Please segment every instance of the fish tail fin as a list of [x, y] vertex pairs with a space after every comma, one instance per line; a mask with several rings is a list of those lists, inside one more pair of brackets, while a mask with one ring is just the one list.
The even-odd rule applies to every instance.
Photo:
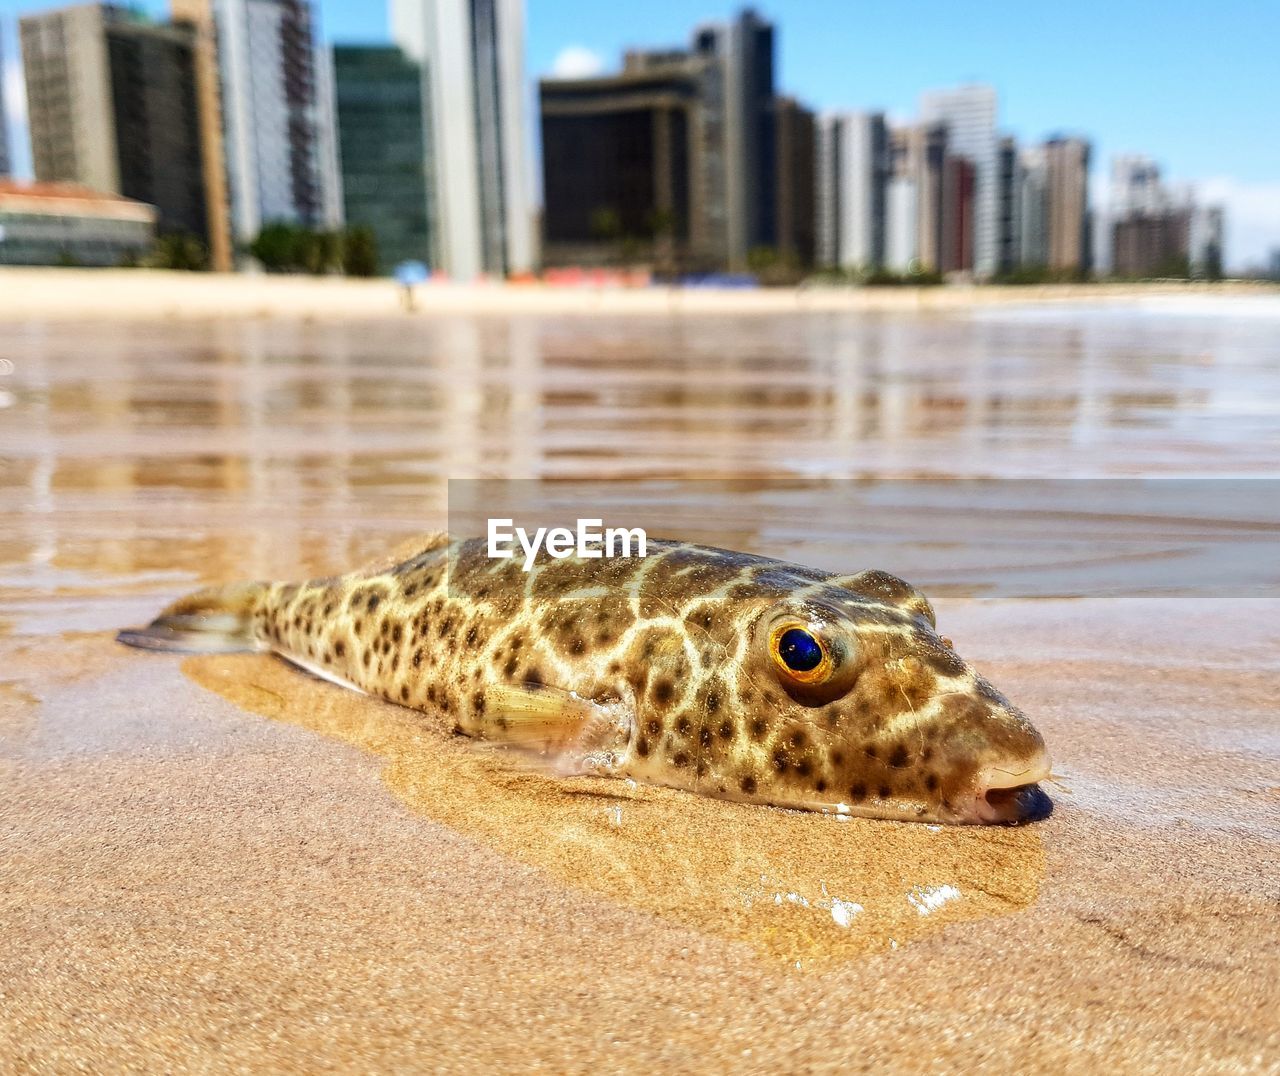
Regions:
[[254, 631], [253, 614], [266, 588], [262, 583], [243, 582], [199, 591], [178, 600], [166, 608], [147, 627], [121, 630], [117, 635], [117, 641], [130, 646], [154, 651], [188, 653], [230, 653], [260, 649], [260, 643]]

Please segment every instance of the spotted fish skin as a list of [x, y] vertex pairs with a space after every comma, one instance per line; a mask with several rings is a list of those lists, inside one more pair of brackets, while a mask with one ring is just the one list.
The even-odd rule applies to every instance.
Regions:
[[[146, 630], [121, 633], [122, 641], [162, 649], [267, 649], [328, 678], [402, 705], [445, 715], [460, 733], [491, 740], [526, 740], [530, 714], [555, 731], [540, 746], [565, 762], [562, 773], [604, 773], [734, 800], [879, 817], [948, 822], [1020, 821], [1028, 814], [1025, 793], [1050, 772], [1043, 739], [1022, 713], [966, 664], [934, 629], [934, 612], [922, 593], [879, 570], [844, 576], [757, 556], [677, 542], [650, 540], [646, 557], [581, 560], [540, 555], [527, 573], [518, 559], [489, 558], [484, 540], [450, 541], [440, 536], [425, 540], [406, 559], [334, 578], [294, 583], [245, 584], [199, 593], [172, 605]], [[770, 650], [780, 626], [803, 625], [832, 657], [830, 674], [822, 684], [800, 683]], [[234, 623], [228, 645], [166, 645], [165, 638], [189, 644], [193, 628], [224, 643]]]

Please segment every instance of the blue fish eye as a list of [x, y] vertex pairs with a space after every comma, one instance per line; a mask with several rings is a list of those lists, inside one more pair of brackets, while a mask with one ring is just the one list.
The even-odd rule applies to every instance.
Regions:
[[820, 643], [811, 633], [799, 628], [790, 628], [782, 634], [777, 645], [778, 657], [790, 669], [797, 672], [808, 672], [816, 668], [823, 660], [823, 651]]

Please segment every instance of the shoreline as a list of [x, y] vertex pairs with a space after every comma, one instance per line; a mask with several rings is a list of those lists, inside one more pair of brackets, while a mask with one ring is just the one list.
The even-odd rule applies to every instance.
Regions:
[[445, 314], [668, 315], [672, 314], [771, 315], [799, 312], [946, 312], [1015, 305], [1128, 302], [1138, 299], [1245, 296], [1280, 297], [1280, 285], [1246, 281], [1003, 285], [946, 285], [931, 287], [849, 287], [827, 286], [738, 289], [644, 287], [640, 288], [575, 287], [546, 284], [429, 284], [416, 289], [416, 310], [410, 315], [403, 309], [400, 288], [388, 278], [354, 280], [340, 277], [191, 273], [138, 269], [85, 269], [0, 267], [0, 319], [24, 321], [37, 318], [201, 320], [222, 317], [295, 317], [318, 318], [431, 316]]

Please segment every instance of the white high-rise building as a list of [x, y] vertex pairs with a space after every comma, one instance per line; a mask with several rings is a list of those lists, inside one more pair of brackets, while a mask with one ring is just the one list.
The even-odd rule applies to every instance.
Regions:
[[482, 274], [502, 275], [530, 271], [534, 265], [533, 217], [524, 62], [524, 0], [389, 0], [393, 41], [423, 69], [428, 212], [434, 266], [456, 280], [471, 280]]
[[921, 119], [927, 123], [940, 122], [946, 125], [948, 132], [948, 152], [970, 159], [975, 169], [973, 264], [975, 275], [988, 278], [998, 270], [999, 238], [999, 205], [997, 111], [997, 96], [994, 88], [986, 85], [970, 85], [947, 90], [925, 92], [921, 98]]
[[335, 196], [337, 178], [331, 106], [322, 99], [320, 89], [327, 84], [319, 65], [310, 0], [212, 0], [217, 35], [220, 90], [232, 232], [239, 243], [251, 242], [266, 224], [279, 220], [328, 229], [341, 225], [340, 196]]
[[919, 204], [917, 181], [909, 176], [895, 176], [888, 181], [886, 200], [885, 268], [893, 273], [906, 274], [919, 269]]
[[883, 113], [849, 112], [823, 115], [818, 122], [818, 246], [820, 263], [855, 271], [872, 271], [883, 267], [885, 257], [886, 199], [889, 159], [888, 133]]
[[1019, 264], [1032, 268], [1043, 268], [1049, 265], [1049, 168], [1047, 152], [1043, 146], [1025, 147], [1020, 154], [1019, 183]]

